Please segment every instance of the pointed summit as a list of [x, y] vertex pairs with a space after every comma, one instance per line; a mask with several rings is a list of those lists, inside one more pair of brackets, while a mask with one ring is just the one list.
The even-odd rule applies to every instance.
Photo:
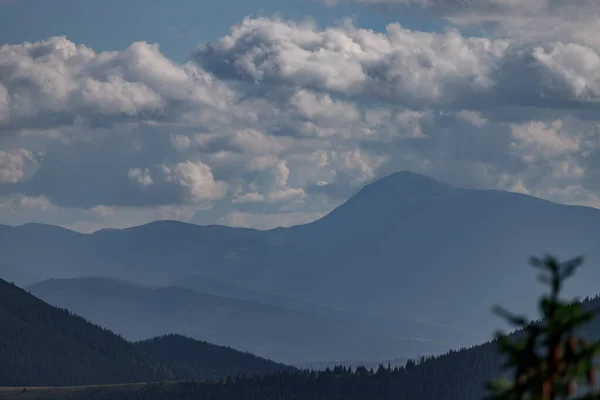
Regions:
[[440, 197], [465, 190], [451, 186], [425, 175], [409, 171], [400, 171], [374, 181], [366, 186], [344, 203], [322, 218], [310, 224], [304, 225], [310, 229], [317, 228], [319, 232], [325, 234], [314, 236], [323, 241], [326, 236], [330, 240], [338, 240], [354, 234], [379, 231], [385, 222], [396, 215], [403, 207], [413, 205], [417, 202]]
[[374, 181], [363, 188], [356, 194], [347, 201], [330, 213], [326, 218], [338, 214], [342, 214], [344, 219], [350, 217], [356, 218], [359, 215], [369, 216], [373, 217], [380, 213], [386, 213], [396, 208], [402, 203], [408, 201], [416, 201], [445, 195], [449, 192], [463, 190], [439, 181], [425, 175], [409, 171], [400, 171]]
[[450, 190], [456, 190], [456, 188], [425, 175], [406, 170], [403, 170], [389, 175], [374, 181], [367, 185], [348, 201], [347, 203], [355, 199], [367, 196], [383, 196], [396, 199], [419, 198], [425, 196], [437, 195]]

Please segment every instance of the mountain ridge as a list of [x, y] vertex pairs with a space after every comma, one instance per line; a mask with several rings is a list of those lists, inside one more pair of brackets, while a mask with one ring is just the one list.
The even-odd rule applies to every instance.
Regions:
[[27, 287], [34, 295], [55, 306], [69, 309], [91, 321], [122, 335], [128, 340], [137, 341], [168, 334], [177, 334], [223, 346], [228, 346], [267, 358], [293, 364], [299, 364], [323, 357], [338, 358], [348, 354], [352, 356], [381, 359], [389, 352], [415, 355], [433, 348], [440, 350], [448, 348], [443, 344], [416, 341], [408, 338], [396, 339], [393, 333], [376, 328], [367, 328], [355, 321], [339, 318], [331, 314], [320, 315], [283, 307], [276, 304], [267, 304], [201, 293], [191, 289], [176, 287], [149, 288], [131, 285], [106, 278], [80, 278], [76, 279], [52, 279]]
[[[89, 235], [20, 234], [17, 228], [0, 229], [0, 275], [22, 284], [53, 277], [96, 276], [124, 279], [144, 285], [164, 286], [196, 276], [202, 276], [250, 291], [285, 297], [335, 310], [366, 316], [382, 330], [399, 332], [410, 331], [411, 335], [461, 346], [480, 341], [499, 326], [489, 315], [490, 307], [508, 297], [510, 306], [532, 303], [536, 293], [528, 291], [526, 284], [533, 274], [523, 266], [528, 257], [551, 252], [562, 258], [583, 254], [592, 264], [600, 263], [600, 251], [595, 240], [600, 234], [600, 210], [583, 206], [567, 206], [523, 194], [502, 191], [458, 188], [412, 172], [400, 172], [372, 182], [326, 216], [312, 223], [267, 231], [169, 222], [157, 222], [124, 230], [104, 231]], [[585, 268], [574, 282], [573, 291], [593, 295], [597, 289], [592, 282], [600, 281], [600, 273], [592, 268]], [[446, 329], [426, 328], [422, 323], [450, 328]]]
[[[173, 337], [158, 337], [147, 343], [133, 343], [107, 329], [94, 324], [68, 310], [52, 306], [15, 285], [0, 279], [0, 357], [2, 364], [0, 371], [0, 386], [61, 386], [155, 381], [173, 379], [218, 379], [227, 377], [224, 373], [232, 375], [289, 370], [294, 368], [236, 350], [177, 336], [177, 343], [172, 342]], [[170, 357], [164, 357], [164, 353], [169, 353]]]

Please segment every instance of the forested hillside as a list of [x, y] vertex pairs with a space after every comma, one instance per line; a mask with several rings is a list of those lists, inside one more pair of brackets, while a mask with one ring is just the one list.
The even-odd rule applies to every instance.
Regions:
[[136, 344], [131, 343], [121, 337], [64, 310], [49, 305], [16, 286], [0, 279], [0, 386], [36, 386], [79, 385], [193, 379], [214, 379], [231, 375], [273, 372], [289, 367], [230, 349], [173, 336]]
[[169, 368], [179, 379], [188, 380], [217, 380], [225, 377], [243, 375], [251, 376], [258, 374], [268, 374], [277, 371], [293, 371], [294, 368], [258, 357], [250, 353], [245, 353], [223, 346], [219, 346], [185, 337], [180, 335], [172, 334], [135, 343], [138, 349]]
[[[94, 398], [98, 400], [128, 399], [161, 400], [182, 400], [189, 399], [218, 400], [339, 400], [384, 400], [388, 399], [403, 400], [482, 400], [486, 394], [485, 383], [501, 376], [501, 361], [495, 342], [492, 341], [475, 347], [453, 351], [441, 356], [424, 358], [418, 362], [410, 361], [405, 367], [389, 368], [382, 366], [374, 371], [363, 368], [352, 370], [341, 367], [319, 372], [307, 371], [283, 372], [260, 377], [252, 377], [225, 380], [220, 383], [199, 383], [185, 382], [169, 385], [149, 385], [137, 391], [99, 391]], [[90, 389], [83, 389], [78, 392], [64, 393], [54, 398], [71, 399], [84, 399]], [[600, 320], [596, 320], [587, 326], [586, 335], [596, 337], [600, 336]], [[587, 308], [600, 307], [600, 297], [584, 302]], [[45, 399], [52, 399], [46, 395]]]
[[0, 386], [27, 385], [78, 385], [98, 383], [153, 380], [170, 378], [171, 374], [166, 369], [150, 359], [124, 339], [116, 335], [64, 310], [53, 307], [32, 296], [20, 288], [0, 279], [0, 370]]

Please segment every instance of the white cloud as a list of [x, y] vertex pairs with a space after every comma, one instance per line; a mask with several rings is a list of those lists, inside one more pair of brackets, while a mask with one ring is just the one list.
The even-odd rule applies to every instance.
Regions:
[[259, 193], [253, 192], [250, 193], [246, 193], [242, 195], [235, 197], [232, 201], [233, 204], [256, 203], [260, 203], [264, 201], [265, 201], [265, 196]]
[[248, 169], [251, 171], [264, 171], [274, 166], [278, 163], [279, 159], [275, 156], [271, 155], [262, 155], [251, 158], [248, 164]]
[[115, 212], [115, 208], [113, 207], [108, 207], [100, 205], [90, 209], [91, 212], [97, 215], [102, 217], [107, 216]]
[[181, 186], [186, 189], [188, 199], [193, 203], [199, 203], [205, 201], [209, 201], [221, 199], [225, 194], [227, 187], [227, 183], [222, 181], [216, 181], [209, 166], [199, 161], [194, 162], [190, 161], [177, 164], [174, 168], [163, 167], [168, 176], [168, 180], [177, 182]]
[[535, 156], [553, 157], [575, 152], [580, 150], [580, 146], [576, 138], [570, 136], [567, 132], [561, 131], [564, 123], [560, 120], [556, 120], [549, 124], [539, 121], [533, 121], [523, 124], [510, 126], [512, 135], [515, 140], [510, 144], [518, 150], [526, 152], [523, 156], [528, 159]]
[[502, 173], [497, 180], [497, 185], [499, 189], [507, 190], [512, 192], [525, 194], [529, 195], [531, 194], [529, 190], [526, 186], [522, 178], [518, 177], [515, 177], [505, 173]]
[[[321, 31], [312, 23], [298, 23], [266, 18], [245, 18], [242, 23], [233, 27], [230, 34], [215, 43], [200, 46], [192, 57], [203, 67], [224, 78], [245, 79], [258, 84], [291, 85], [353, 96], [400, 101], [410, 104], [454, 101], [466, 93], [492, 90], [495, 84], [493, 75], [496, 63], [502, 59], [508, 48], [507, 41], [465, 37], [453, 29], [441, 34], [412, 31], [395, 24], [388, 25], [385, 34], [357, 28], [349, 22], [342, 26]], [[313, 105], [317, 99], [326, 106], [320, 114], [340, 111], [343, 104], [334, 105], [327, 96], [310, 99], [311, 93], [300, 90], [293, 99], [293, 103], [305, 114], [317, 112]]]
[[278, 185], [282, 186], [286, 186], [289, 177], [290, 171], [285, 161], [281, 161], [272, 169], [274, 170], [275, 180]]
[[7, 152], [5, 151], [0, 151], [0, 182], [7, 182], [14, 183], [20, 181], [25, 175], [24, 169], [27, 163], [35, 164], [33, 156], [30, 151], [23, 149], [19, 149]]
[[600, 50], [600, 38], [595, 34], [600, 26], [600, 4], [595, 0], [337, 0], [323, 0], [330, 6], [340, 3], [357, 3], [389, 14], [396, 12], [400, 15], [424, 14], [430, 17], [440, 17], [459, 27], [478, 27], [498, 37], [508, 37], [520, 43], [528, 43], [562, 41], [574, 41]]
[[487, 119], [483, 117], [481, 113], [477, 111], [467, 110], [462, 110], [457, 113], [457, 117], [477, 127], [482, 127], [488, 123]]
[[175, 206], [162, 206], [158, 207], [157, 212], [157, 218], [161, 220], [175, 220], [179, 221], [188, 222], [192, 219], [194, 215], [199, 209], [198, 207], [191, 205], [179, 205]]
[[286, 188], [284, 189], [276, 189], [268, 193], [266, 197], [270, 201], [274, 202], [289, 201], [293, 199], [302, 198], [306, 195], [302, 188]]
[[469, 37], [452, 28], [440, 33], [412, 31], [397, 24], [389, 24], [384, 33], [358, 28], [348, 21], [343, 25], [320, 30], [313, 24], [292, 22], [271, 18], [245, 18], [242, 23], [233, 27], [230, 34], [214, 43], [199, 46], [192, 59], [226, 81], [244, 82], [277, 90], [283, 87], [300, 87], [289, 100], [299, 115], [325, 126], [328, 121], [355, 121], [360, 117], [354, 105], [333, 100], [329, 93], [367, 100], [383, 100], [407, 106], [440, 105], [458, 106], [462, 104], [487, 109], [503, 104], [518, 104], [553, 107], [560, 101], [564, 106], [576, 107], [582, 103], [596, 103], [600, 91], [600, 49], [588, 44], [534, 41], [527, 43], [511, 39], [491, 39], [483, 37]]
[[303, 89], [299, 90], [291, 97], [290, 102], [300, 116], [315, 122], [327, 124], [328, 123], [338, 125], [338, 124], [353, 123], [360, 121], [362, 116], [355, 105], [339, 101], [334, 101], [329, 94], [321, 93], [317, 93]]
[[44, 41], [2, 46], [0, 50], [0, 107], [0, 127], [9, 125], [13, 128], [71, 124], [75, 118], [83, 118], [105, 123], [130, 118], [172, 120], [187, 107], [207, 107], [217, 110], [226, 108], [233, 94], [225, 85], [215, 80], [207, 73], [190, 64], [179, 65], [165, 58], [160, 52], [158, 46], [140, 42], [131, 45], [123, 51], [104, 52], [98, 53], [83, 45], [77, 45], [64, 37], [54, 37]]
[[127, 173], [128, 178], [135, 182], [139, 185], [144, 186], [148, 186], [154, 183], [152, 178], [148, 169], [132, 168]]
[[540, 64], [544, 66], [556, 85], [564, 87], [566, 92], [574, 99], [584, 102], [596, 102], [600, 101], [600, 54], [589, 47], [578, 44], [572, 43], [565, 44], [561, 43], [557, 43], [547, 50], [541, 47], [537, 47], [533, 52], [533, 56]]
[[240, 151], [245, 152], [263, 154], [265, 153], [274, 154], [278, 153], [287, 147], [290, 143], [282, 138], [278, 138], [266, 135], [264, 133], [254, 129], [243, 129], [235, 132], [229, 142]]
[[[202, 44], [185, 65], [167, 59], [156, 45], [138, 42], [120, 51], [98, 52], [63, 38], [1, 47], [0, 56], [0, 193], [6, 201], [0, 212], [0, 221], [54, 218], [63, 225], [89, 230], [104, 226], [129, 226], [159, 218], [260, 227], [268, 227], [305, 222], [326, 211], [370, 180], [400, 169], [411, 169], [467, 186], [500, 188], [572, 203], [596, 204], [600, 132], [597, 112], [600, 89], [600, 49], [588, 33], [578, 39], [572, 31], [558, 40], [541, 40], [550, 36], [533, 31], [531, 42], [508, 35], [504, 38], [475, 37], [455, 29], [421, 33], [392, 23], [382, 32], [359, 28], [350, 22], [322, 28], [313, 23], [249, 17], [231, 28], [230, 34], [213, 43]], [[486, 1], [474, 4], [474, 18], [519, 14], [533, 21], [532, 29], [538, 29], [533, 10], [542, 3], [506, 3]], [[455, 19], [468, 17], [459, 2], [430, 0], [422, 10]], [[543, 9], [541, 13], [562, 19], [566, 10]], [[27, 204], [38, 204], [36, 211], [26, 212]], [[44, 200], [54, 212], [42, 212]]]
[[7, 209], [12, 212], [17, 212], [22, 211], [28, 213], [28, 212], [37, 211], [44, 212], [54, 210], [55, 206], [44, 196], [33, 197], [21, 195], [13, 196], [0, 200], [0, 209]]
[[172, 144], [177, 150], [182, 151], [188, 149], [191, 145], [192, 141], [191, 140], [188, 136], [184, 135], [171, 135], [171, 142]]
[[515, 13], [536, 14], [542, 12], [549, 12], [552, 10], [568, 8], [579, 6], [590, 6], [595, 3], [590, 0], [354, 0], [357, 2], [368, 4], [384, 4], [404, 6], [417, 6], [428, 9], [449, 14], [461, 12], [470, 12], [474, 14], [496, 14]]
[[9, 118], [9, 95], [8, 91], [4, 85], [0, 82], [0, 126], [4, 125], [8, 122]]
[[572, 159], [565, 159], [567, 160], [557, 162], [554, 166], [552, 173], [553, 176], [557, 181], [574, 180], [582, 178], [585, 174], [584, 168], [577, 164], [577, 162]]
[[361, 185], [375, 177], [375, 172], [378, 166], [385, 161], [385, 158], [380, 156], [373, 156], [371, 157], [364, 154], [358, 149], [355, 149], [339, 153], [334, 151], [330, 153], [330, 162], [336, 167], [336, 174], [338, 178], [343, 175], [348, 177], [347, 180], [353, 185]]

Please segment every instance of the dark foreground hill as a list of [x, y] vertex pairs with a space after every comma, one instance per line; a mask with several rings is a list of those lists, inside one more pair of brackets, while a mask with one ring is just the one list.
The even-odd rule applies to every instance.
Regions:
[[171, 334], [135, 343], [135, 347], [168, 368], [179, 380], [217, 380], [228, 377], [262, 375], [270, 374], [274, 371], [293, 371], [294, 369], [283, 364], [278, 364], [266, 359], [258, 357], [250, 353], [244, 353], [227, 347], [219, 346], [185, 337], [180, 335]]
[[[183, 382], [160, 385], [148, 385], [135, 388], [103, 388], [72, 390], [61, 389], [38, 396], [30, 392], [28, 399], [57, 399], [72, 400], [87, 399], [93, 393], [96, 400], [190, 400], [194, 399], [213, 400], [361, 400], [482, 400], [486, 394], [485, 383], [501, 376], [501, 361], [495, 342], [489, 342], [482, 345], [450, 352], [444, 355], [410, 362], [404, 367], [389, 368], [381, 367], [374, 371], [363, 368], [352, 370], [342, 367], [320, 371], [298, 371], [272, 374], [267, 376], [245, 378], [221, 382], [201, 383]], [[596, 338], [600, 337], [600, 318], [596, 320], [586, 328], [585, 334]], [[600, 299], [586, 302], [586, 307], [600, 307]], [[15, 391], [12, 398], [20, 398]]]
[[33, 386], [78, 385], [188, 379], [215, 379], [229, 375], [267, 373], [290, 368], [257, 357], [227, 348], [174, 336], [155, 339], [149, 342], [133, 344], [113, 333], [66, 311], [49, 305], [14, 285], [0, 279], [0, 386]]
[[64, 310], [52, 307], [17, 287], [0, 279], [0, 386], [29, 385], [80, 385], [84, 384], [165, 379], [170, 377], [170, 372], [165, 368], [142, 353], [124, 339], [116, 335]]

